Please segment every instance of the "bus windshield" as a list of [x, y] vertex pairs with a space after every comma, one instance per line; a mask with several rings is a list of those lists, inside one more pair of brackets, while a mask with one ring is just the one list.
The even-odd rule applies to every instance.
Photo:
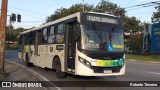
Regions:
[[123, 39], [123, 29], [117, 26], [113, 25], [93, 23], [91, 24], [87, 24], [81, 25], [82, 33], [82, 49], [87, 50], [92, 50], [96, 51], [103, 50], [109, 52], [118, 52], [123, 51], [124, 44]]

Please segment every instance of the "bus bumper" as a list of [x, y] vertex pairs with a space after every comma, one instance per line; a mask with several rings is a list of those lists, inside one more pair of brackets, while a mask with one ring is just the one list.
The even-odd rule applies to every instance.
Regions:
[[[107, 73], [103, 73], [105, 72], [100, 73], [98, 72], [99, 73], [96, 72], [92, 69], [88, 67], [81, 63], [81, 65], [80, 63], [78, 67], [77, 65], [77, 68], [76, 75], [87, 76], [113, 76], [124, 75], [125, 74], [125, 70], [126, 64], [124, 64], [121, 68], [119, 72], [109, 73], [111, 72]], [[106, 67], [106, 69], [107, 69], [107, 68]]]

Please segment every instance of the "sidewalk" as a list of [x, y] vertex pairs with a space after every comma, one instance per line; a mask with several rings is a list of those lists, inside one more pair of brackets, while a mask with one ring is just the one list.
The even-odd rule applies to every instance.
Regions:
[[[45, 81], [37, 75], [35, 75], [27, 70], [28, 69], [19, 66], [10, 62], [6, 61], [5, 63], [5, 67], [6, 73], [5, 78], [1, 79], [1, 78], [0, 76], [0, 81]], [[41, 87], [35, 88], [36, 87], [32, 88], [34, 87], [30, 88], [25, 88], [27, 87], [23, 88], [21, 88], [15, 87], [17, 88], [13, 87], [15, 88], [0, 88], [0, 90], [50, 90], [49, 86], [48, 88], [44, 87]], [[52, 89], [53, 90], [57, 90], [54, 86]]]

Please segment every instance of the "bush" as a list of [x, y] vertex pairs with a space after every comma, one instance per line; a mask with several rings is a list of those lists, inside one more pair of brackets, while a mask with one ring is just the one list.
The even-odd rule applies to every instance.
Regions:
[[135, 34], [137, 35], [132, 35], [129, 39], [127, 45], [130, 49], [131, 51], [132, 49], [133, 53], [142, 53], [143, 49], [143, 38], [142, 34]]

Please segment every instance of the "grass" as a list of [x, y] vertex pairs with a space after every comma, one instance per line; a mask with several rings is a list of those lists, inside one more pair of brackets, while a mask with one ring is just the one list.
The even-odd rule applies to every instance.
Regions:
[[126, 59], [129, 59], [141, 61], [149, 61], [160, 62], [160, 54], [156, 55], [147, 55], [133, 54], [126, 54]]

